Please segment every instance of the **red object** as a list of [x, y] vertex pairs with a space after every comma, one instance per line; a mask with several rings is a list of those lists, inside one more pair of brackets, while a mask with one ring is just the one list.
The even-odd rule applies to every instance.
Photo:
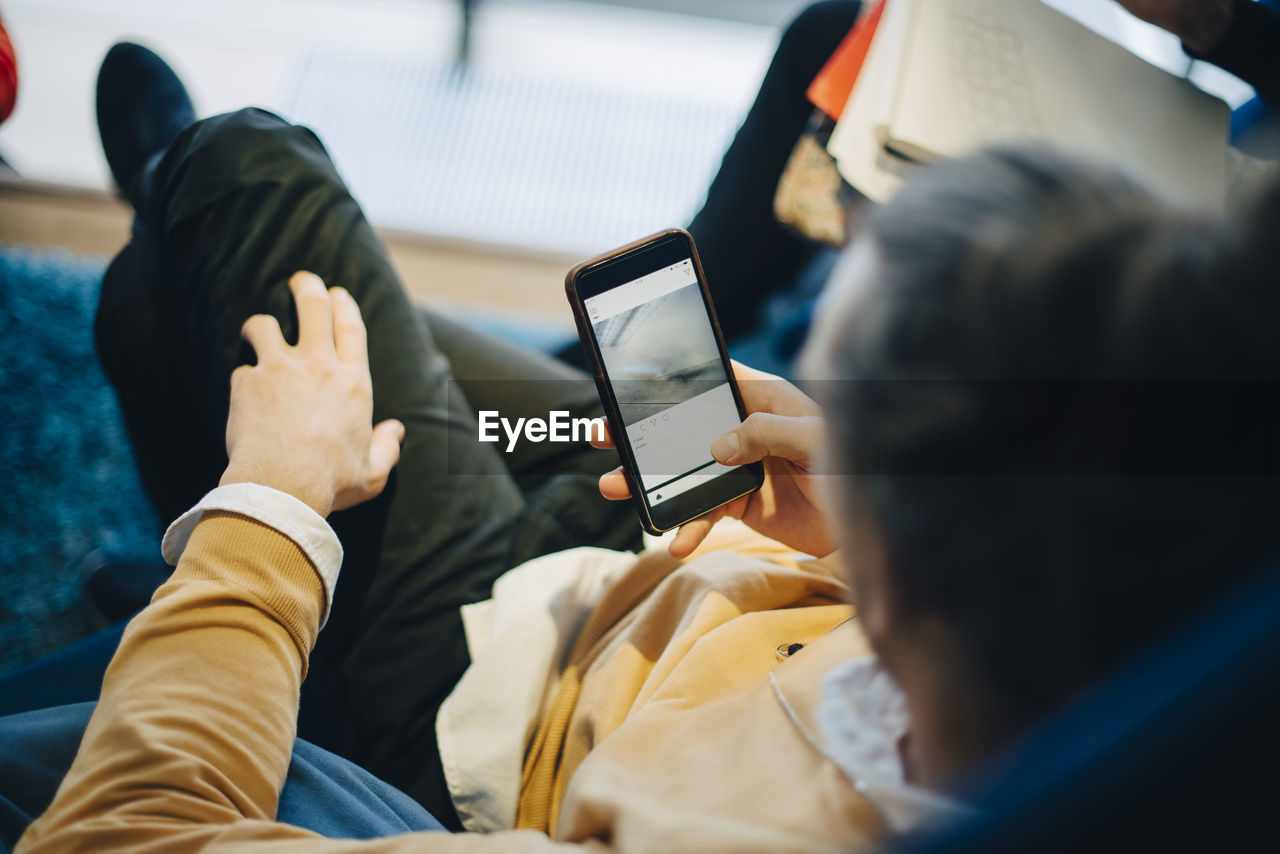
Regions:
[[838, 120], [848, 100], [867, 55], [874, 35], [888, 0], [881, 1], [862, 14], [807, 90], [807, 97], [819, 110], [834, 119]]
[[4, 29], [3, 22], [0, 22], [0, 123], [8, 118], [14, 109], [16, 98], [18, 79], [16, 58], [12, 44]]

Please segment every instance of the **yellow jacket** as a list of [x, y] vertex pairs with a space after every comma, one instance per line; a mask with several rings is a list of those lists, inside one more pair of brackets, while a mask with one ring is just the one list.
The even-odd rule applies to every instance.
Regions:
[[[518, 821], [523, 829], [486, 834], [421, 833], [367, 841], [331, 840], [272, 821], [294, 742], [299, 690], [324, 606], [323, 585], [303, 552], [289, 538], [247, 517], [216, 510], [203, 515], [171, 579], [127, 629], [75, 762], [52, 805], [19, 842], [18, 851], [270, 850], [274, 852], [525, 851], [831, 851], [868, 846], [886, 830], [878, 813], [828, 757], [814, 717], [822, 674], [867, 650], [853, 623], [840, 573], [824, 561], [797, 561], [777, 546], [755, 537], [701, 552], [682, 565], [661, 553], [646, 553], [601, 602], [582, 633], [526, 761]], [[778, 646], [806, 644], [794, 657], [779, 660]]]

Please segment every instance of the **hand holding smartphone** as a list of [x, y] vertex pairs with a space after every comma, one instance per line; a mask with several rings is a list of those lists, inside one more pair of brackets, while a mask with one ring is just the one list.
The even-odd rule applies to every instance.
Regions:
[[737, 466], [721, 465], [711, 456], [710, 443], [742, 423], [746, 415], [691, 236], [681, 229], [667, 230], [575, 266], [566, 277], [566, 290], [643, 528], [653, 534], [664, 533], [759, 489], [765, 477], [760, 462]]
[[[764, 482], [760, 489], [728, 503], [679, 527], [679, 534], [668, 543], [669, 553], [678, 558], [687, 557], [700, 545], [719, 520], [727, 516], [739, 519], [756, 531], [803, 554], [823, 556], [835, 549], [823, 503], [824, 494], [813, 471], [825, 436], [822, 414], [814, 401], [786, 380], [733, 362], [733, 372], [748, 413], [747, 420], [712, 446], [715, 458], [727, 463], [763, 462]], [[632, 494], [622, 467], [601, 475], [599, 487], [602, 496], [610, 500], [632, 500]], [[591, 438], [591, 445], [603, 449], [616, 449], [610, 434], [601, 439]], [[738, 449], [734, 452], [726, 438], [732, 434]]]

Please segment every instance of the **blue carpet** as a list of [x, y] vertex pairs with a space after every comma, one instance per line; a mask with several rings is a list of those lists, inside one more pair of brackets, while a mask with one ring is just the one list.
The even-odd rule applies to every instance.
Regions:
[[94, 628], [91, 611], [82, 597], [79, 562], [95, 548], [121, 558], [159, 560], [160, 524], [143, 493], [114, 392], [101, 372], [93, 348], [92, 323], [104, 260], [0, 245], [0, 398], [3, 402], [4, 425], [0, 432], [0, 632], [0, 671], [8, 670], [85, 635]]

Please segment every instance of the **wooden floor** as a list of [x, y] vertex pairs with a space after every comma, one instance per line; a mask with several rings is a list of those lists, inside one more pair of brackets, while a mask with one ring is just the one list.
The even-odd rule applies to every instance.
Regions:
[[[383, 232], [383, 237], [397, 271], [413, 299], [445, 309], [484, 310], [503, 316], [532, 318], [571, 331], [572, 323], [563, 294], [563, 276], [575, 259], [550, 255], [536, 255], [499, 248], [453, 244], [416, 235]], [[129, 208], [119, 200], [101, 192], [0, 182], [0, 242], [64, 249], [80, 254], [111, 256], [127, 241], [131, 216]]]

